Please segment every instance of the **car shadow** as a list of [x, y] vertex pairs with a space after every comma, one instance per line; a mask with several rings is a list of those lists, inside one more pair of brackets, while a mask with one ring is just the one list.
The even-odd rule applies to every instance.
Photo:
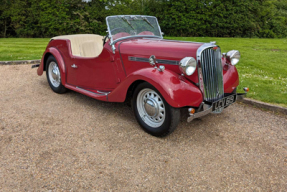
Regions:
[[[133, 127], [133, 129], [137, 129], [145, 134], [149, 135], [143, 131], [140, 126], [137, 122], [132, 109], [131, 105], [126, 102], [122, 103], [100, 101], [84, 95], [71, 90], [63, 95], [70, 98], [84, 106], [94, 106], [96, 110], [98, 110], [105, 114], [109, 114], [116, 118], [120, 118], [116, 122], [121, 121], [130, 122]], [[187, 121], [188, 116], [187, 109], [183, 108], [181, 111], [181, 116], [180, 121], [177, 128], [173, 133], [166, 137], [162, 138], [163, 139], [174, 140], [179, 143], [178, 138], [184, 139], [183, 138], [189, 139], [197, 135], [202, 134], [210, 135], [208, 137], [219, 135], [216, 133], [210, 134], [210, 132], [218, 131], [214, 127], [209, 125], [208, 123], [213, 115], [210, 114], [201, 118], [195, 119], [189, 123]]]
[[[219, 130], [216, 125], [214, 118], [220, 119], [222, 117], [219, 115], [209, 114], [203, 117], [196, 119], [189, 123], [187, 121], [188, 115], [187, 108], [183, 108], [180, 110], [181, 114], [180, 121], [176, 130], [171, 134], [165, 137], [160, 138], [164, 140], [169, 139], [167, 140], [178, 142], [176, 143], [182, 142], [186, 139], [197, 138], [202, 138], [209, 137], [207, 138], [215, 137], [213, 138], [220, 136]], [[134, 116], [131, 105], [126, 102], [122, 103], [110, 102], [100, 101], [71, 90], [68, 90], [63, 96], [70, 98], [73, 102], [77, 102], [87, 107], [92, 105], [98, 111], [105, 114], [109, 114], [118, 119], [119, 120], [114, 122], [122, 121], [129, 122], [132, 126], [133, 129], [136, 129], [143, 134], [149, 135], [142, 130], [140, 126], [137, 122]], [[51, 90], [47, 81], [43, 78], [39, 83], [44, 90], [43, 91]], [[127, 131], [123, 129], [122, 131]]]

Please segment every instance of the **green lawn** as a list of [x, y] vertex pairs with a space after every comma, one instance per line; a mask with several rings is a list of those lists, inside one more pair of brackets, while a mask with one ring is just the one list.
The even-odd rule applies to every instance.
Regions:
[[[287, 107], [287, 39], [260, 39], [238, 38], [217, 38], [207, 37], [203, 38], [199, 37], [167, 37], [165, 38], [179, 40], [205, 42], [216, 41], [221, 48], [223, 53], [234, 49], [241, 51], [241, 61], [236, 65], [240, 75], [240, 89], [246, 86], [250, 88], [250, 92], [248, 93], [248, 97], [258, 100], [270, 103], [274, 103], [282, 106]], [[44, 51], [49, 39], [33, 38], [35, 39], [10, 38], [12, 39], [0, 39], [0, 61], [19, 60], [25, 60], [40, 59]]]
[[41, 59], [42, 54], [43, 54], [48, 43], [50, 39], [48, 38], [0, 38], [0, 61], [22, 60], [30, 60]]

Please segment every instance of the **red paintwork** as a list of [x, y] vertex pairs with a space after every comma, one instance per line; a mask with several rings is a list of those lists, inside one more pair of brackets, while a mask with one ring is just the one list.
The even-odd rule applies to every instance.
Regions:
[[[131, 40], [117, 43], [119, 45], [122, 58], [124, 64], [128, 75], [134, 71], [144, 67], [150, 67], [149, 63], [129, 61], [128, 58], [129, 56], [149, 58], [151, 55], [155, 55], [157, 59], [172, 60], [179, 61], [185, 57], [192, 57], [196, 58], [196, 52], [198, 48], [203, 44], [201, 43], [189, 43], [177, 41], [170, 41], [162, 39], [135, 39]], [[179, 66], [174, 65], [163, 65], [168, 69], [180, 74]], [[194, 74], [188, 78], [194, 83], [198, 83], [197, 69]]]
[[239, 76], [236, 67], [229, 64], [226, 64], [226, 58], [222, 58], [223, 69], [223, 73], [224, 91], [226, 93], [232, 93], [234, 90], [239, 84]]
[[[64, 61], [61, 55], [61, 54], [57, 48], [53, 47], [48, 47], [50, 48], [47, 48], [44, 54], [45, 56], [47, 52], [48, 53], [51, 53], [56, 59], [57, 57], [57, 61], [59, 66], [62, 79], [62, 84], [64, 85], [66, 82], [66, 69]], [[41, 63], [37, 71], [38, 76], [43, 74], [44, 62], [44, 56], [41, 60]]]
[[[72, 58], [69, 63], [73, 63], [77, 65], [79, 67], [76, 69], [72, 69], [70, 73], [69, 71], [67, 82], [71, 82], [75, 75], [76, 77], [76, 83], [70, 84], [73, 85], [86, 89], [94, 90], [109, 91], [113, 90], [116, 86], [117, 84], [117, 80], [116, 75], [113, 64], [110, 51], [105, 47], [102, 52], [98, 57], [94, 58], [85, 58], [79, 57], [77, 56]], [[72, 72], [73, 76], [69, 78], [69, 76]]]
[[227, 93], [232, 93], [235, 88], [239, 85], [239, 78], [237, 70], [235, 66], [229, 65], [229, 69], [227, 71], [223, 71], [224, 88], [224, 92]]
[[135, 71], [128, 76], [114, 91], [109, 94], [108, 99], [109, 101], [118, 102], [123, 102], [125, 99], [127, 91], [130, 85], [137, 80], [142, 80], [148, 82], [154, 86], [162, 95], [169, 104], [174, 107], [194, 106], [197, 107], [200, 105], [203, 100], [201, 91], [193, 84], [189, 81], [178, 74], [174, 72], [169, 70], [165, 70], [164, 72], [160, 72], [156, 69], [149, 67], [150, 68], [145, 68]]
[[[95, 58], [85, 58], [71, 55], [70, 40], [54, 40], [49, 43], [44, 54], [39, 67], [37, 71], [38, 75], [42, 75], [44, 70], [44, 64], [47, 58], [46, 54], [52, 54], [58, 62], [61, 71], [62, 83], [67, 88], [81, 93], [99, 100], [113, 102], [124, 102], [129, 88], [135, 81], [146, 81], [153, 85], [162, 95], [170, 105], [177, 108], [188, 106], [198, 107], [203, 102], [203, 97], [201, 92], [197, 85], [198, 79], [197, 70], [191, 77], [181, 77], [178, 65], [160, 64], [165, 66], [165, 70], [162, 73], [152, 67], [146, 62], [129, 61], [129, 57], [135, 57], [148, 58], [152, 55], [155, 55], [157, 59], [180, 61], [183, 57], [192, 57], [196, 58], [196, 51], [203, 44], [199, 43], [189, 43], [177, 41], [171, 41], [159, 39], [153, 39], [131, 38], [133, 39], [123, 40], [116, 43], [116, 51], [114, 55], [108, 41], [105, 45], [101, 54]], [[231, 93], [235, 87], [239, 84], [238, 72], [234, 66], [229, 66], [228, 70], [223, 70], [224, 80], [224, 85], [225, 93]], [[96, 94], [97, 91], [106, 92], [110, 92], [108, 96]], [[75, 69], [70, 66], [75, 63], [79, 68]], [[223, 57], [223, 65], [226, 63]], [[118, 34], [120, 36], [127, 34]]]

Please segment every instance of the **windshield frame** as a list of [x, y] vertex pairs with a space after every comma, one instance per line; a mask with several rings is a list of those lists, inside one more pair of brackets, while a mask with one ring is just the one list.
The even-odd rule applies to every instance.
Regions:
[[[117, 42], [121, 40], [132, 38], [138, 38], [136, 37], [145, 38], [143, 37], [152, 38], [158, 38], [163, 39], [162, 33], [163, 34], [159, 25], [157, 18], [153, 16], [141, 15], [113, 15], [115, 16], [110, 16], [106, 17], [107, 31], [109, 33], [110, 45], [114, 45]], [[156, 21], [156, 23], [160, 33], [160, 36], [152, 35], [135, 35], [127, 36], [119, 38], [118, 38], [114, 40], [112, 36], [108, 20], [109, 18], [113, 18], [111, 17], [147, 17], [154, 18]]]

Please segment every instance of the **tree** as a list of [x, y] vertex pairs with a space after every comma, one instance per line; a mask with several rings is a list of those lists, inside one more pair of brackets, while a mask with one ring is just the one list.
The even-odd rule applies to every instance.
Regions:
[[247, 1], [237, 0], [183, 0], [179, 1], [173, 0], [93, 0], [89, 1], [77, 0], [0, 0], [1, 5], [0, 10], [0, 37], [14, 36], [15, 37], [49, 37], [64, 34], [87, 33], [105, 34], [106, 29], [105, 18], [109, 15], [135, 14], [152, 15], [157, 17], [163, 31], [170, 36], [207, 36], [230, 37], [287, 37], [287, 0], [251, 0]]
[[9, 0], [0, 0], [0, 5], [1, 3], [0, 10], [0, 38], [2, 35], [5, 39], [7, 35], [7, 31], [11, 21], [10, 18], [11, 11], [10, 9], [11, 5], [11, 1]]

